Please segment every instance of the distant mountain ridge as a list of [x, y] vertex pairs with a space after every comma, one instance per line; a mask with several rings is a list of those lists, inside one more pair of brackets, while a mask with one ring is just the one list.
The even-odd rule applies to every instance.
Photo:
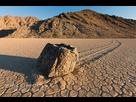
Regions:
[[0, 29], [9, 29], [16, 28], [29, 23], [32, 22], [38, 21], [39, 19], [35, 17], [22, 17], [18, 16], [14, 17], [9, 15], [7, 15], [3, 17], [0, 17]]
[[22, 25], [21, 26], [16, 28], [15, 30], [10, 33], [6, 34], [6, 36], [1, 36], [1, 37], [20, 38], [136, 38], [136, 20], [128, 19], [123, 19], [125, 18], [114, 16], [116, 15], [110, 16], [105, 14], [101, 14], [91, 10], [86, 9], [78, 12], [72, 12], [59, 14], [58, 16], [53, 16], [55, 17], [43, 20], [39, 20], [32, 22], [30, 20], [29, 24], [22, 23]]

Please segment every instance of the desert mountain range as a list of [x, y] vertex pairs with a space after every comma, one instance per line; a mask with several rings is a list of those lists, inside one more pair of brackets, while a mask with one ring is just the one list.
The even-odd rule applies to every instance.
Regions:
[[41, 20], [35, 17], [14, 17], [10, 16], [0, 17], [0, 37], [20, 38], [136, 38], [136, 20], [121, 18], [123, 17], [118, 17], [114, 15], [110, 16], [111, 15], [101, 14], [91, 10], [86, 9], [78, 12], [72, 12], [59, 14], [58, 16], [54, 16], [53, 18], [45, 19], [46, 20]]
[[9, 15], [8, 15], [4, 17], [0, 17], [0, 29], [13, 29], [21, 26], [29, 23], [32, 22], [39, 20], [38, 18], [34, 17], [17, 17], [19, 16], [13, 17]]

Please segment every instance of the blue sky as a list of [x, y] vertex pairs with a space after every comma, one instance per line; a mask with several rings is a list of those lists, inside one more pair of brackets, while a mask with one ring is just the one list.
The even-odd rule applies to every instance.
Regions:
[[18, 16], [26, 17], [29, 16], [33, 16], [43, 20], [58, 15], [63, 12], [67, 13], [68, 12], [80, 11], [85, 9], [89, 9], [97, 12], [100, 13], [112, 15], [114, 15], [125, 18], [130, 19], [135, 19], [136, 21], [136, 6], [0, 6], [0, 16], [4, 17], [5, 15]]

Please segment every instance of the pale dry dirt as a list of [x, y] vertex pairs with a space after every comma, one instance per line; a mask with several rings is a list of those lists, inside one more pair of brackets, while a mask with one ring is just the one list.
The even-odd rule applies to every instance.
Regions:
[[[135, 42], [136, 44], [136, 39], [21, 39], [1, 38], [0, 41], [0, 96], [3, 97], [135, 97], [136, 95], [136, 49]], [[74, 72], [62, 77], [48, 78], [44, 77], [40, 71], [35, 67], [38, 58], [40, 54], [44, 47], [48, 42], [53, 43], [63, 43], [70, 44], [76, 47], [79, 53], [79, 60], [77, 63], [76, 68]]]

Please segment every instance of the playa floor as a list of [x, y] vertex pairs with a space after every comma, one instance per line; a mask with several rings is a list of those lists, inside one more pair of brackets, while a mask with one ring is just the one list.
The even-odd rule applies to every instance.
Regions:
[[[0, 96], [3, 97], [136, 97], [136, 48], [135, 43], [136, 45], [136, 39], [19, 39], [5, 38], [1, 38], [0, 41]], [[74, 72], [62, 77], [49, 78], [45, 78], [39, 71], [35, 66], [38, 58], [41, 52], [45, 46], [48, 42], [53, 43], [64, 43], [72, 45], [76, 47], [79, 53], [79, 60], [76, 65]]]

